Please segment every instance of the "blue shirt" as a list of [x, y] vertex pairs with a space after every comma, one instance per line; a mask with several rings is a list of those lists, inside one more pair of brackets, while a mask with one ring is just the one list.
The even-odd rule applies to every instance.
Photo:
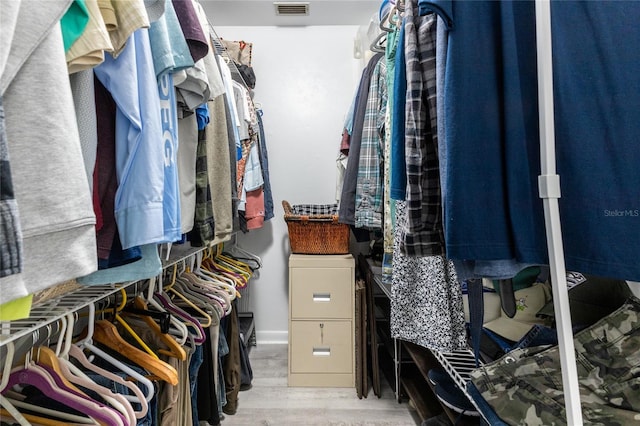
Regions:
[[557, 167], [563, 195], [559, 200], [566, 264], [569, 269], [596, 275], [614, 277], [636, 281], [640, 280], [640, 166], [640, 57], [637, 50], [640, 45], [640, 5], [636, 2], [589, 2], [560, 1], [551, 3]]
[[[534, 2], [483, 2], [419, 1], [422, 8], [440, 13], [449, 26], [447, 61], [445, 73], [446, 151], [448, 161], [445, 208], [447, 253], [450, 258], [485, 260], [508, 259], [530, 263], [547, 263], [544, 218], [536, 180], [540, 172]], [[559, 202], [566, 264], [568, 269], [590, 274], [636, 280], [640, 279], [640, 187], [640, 122], [637, 118], [640, 107], [640, 62], [635, 47], [640, 45], [640, 9], [635, 2], [591, 2], [563, 1], [551, 3], [557, 167], [562, 191]]]
[[151, 24], [149, 31], [149, 37], [155, 73], [158, 81], [158, 90], [160, 99], [162, 131], [163, 132], [164, 176], [163, 211], [164, 235], [164, 242], [173, 242], [181, 239], [181, 216], [179, 188], [177, 166], [178, 138], [177, 127], [177, 109], [173, 73], [180, 70], [192, 67], [194, 63], [171, 1], [165, 0], [165, 13], [156, 21]]
[[192, 67], [194, 63], [174, 9], [171, 0], [165, 0], [165, 13], [156, 21], [150, 24], [149, 35], [153, 58], [153, 62], [156, 75], [159, 76], [166, 72], [173, 73], [180, 70]]
[[395, 59], [392, 109], [391, 152], [390, 198], [397, 200], [405, 200], [406, 196], [406, 182], [405, 137], [405, 109], [406, 89], [407, 85], [406, 78], [406, 69], [404, 47], [404, 20], [398, 36], [398, 48]]
[[109, 55], [105, 55], [105, 61], [93, 70], [96, 76], [112, 95], [117, 105], [116, 118], [116, 169], [119, 185], [116, 193], [115, 208], [115, 215], [121, 241], [124, 249], [139, 245], [161, 242], [164, 238], [163, 210], [164, 174], [163, 164], [164, 160], [162, 140], [162, 128], [160, 110], [160, 102], [149, 42], [148, 30], [143, 28], [138, 30], [132, 35], [121, 54], [115, 59]]
[[538, 197], [537, 178], [540, 173], [539, 140], [537, 109], [537, 90], [534, 3], [481, 1], [464, 2], [440, 1], [429, 2], [420, 0], [420, 8], [423, 12], [429, 9], [441, 14], [449, 29], [448, 47], [444, 86], [445, 136], [444, 147], [447, 160], [444, 217], [446, 250], [448, 258], [455, 260], [484, 260], [513, 259], [528, 263], [547, 263], [542, 202]]

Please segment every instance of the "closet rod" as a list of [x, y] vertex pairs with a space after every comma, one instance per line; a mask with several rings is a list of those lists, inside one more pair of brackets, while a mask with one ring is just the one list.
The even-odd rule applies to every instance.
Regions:
[[576, 362], [567, 285], [558, 200], [561, 196], [559, 177], [556, 172], [553, 79], [551, 14], [549, 0], [535, 0], [538, 77], [539, 119], [540, 136], [541, 172], [539, 178], [539, 193], [543, 201], [548, 251], [559, 346], [559, 350], [564, 392], [567, 424], [574, 426], [579, 426], [583, 424]]
[[208, 25], [211, 32], [210, 37], [212, 44], [218, 54], [224, 58], [227, 57], [229, 65], [232, 70], [242, 81], [242, 83], [247, 90], [253, 90], [248, 85], [244, 79], [242, 75], [238, 69], [235, 62], [229, 55], [225, 46], [222, 44], [221, 39], [216, 32], [214, 27], [208, 19], [207, 20]]

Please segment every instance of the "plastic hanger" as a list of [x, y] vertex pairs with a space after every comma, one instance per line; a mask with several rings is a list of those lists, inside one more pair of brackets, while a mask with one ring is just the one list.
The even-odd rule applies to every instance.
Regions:
[[218, 316], [224, 316], [227, 308], [224, 303], [224, 299], [215, 293], [221, 291], [212, 287], [205, 287], [194, 285], [188, 277], [189, 273], [185, 273], [177, 283], [176, 281], [176, 288], [179, 288], [182, 294], [208, 313], [217, 312]]
[[15, 352], [15, 345], [12, 340], [6, 344], [7, 351], [3, 368], [2, 375], [0, 379], [0, 392], [4, 390], [7, 386], [9, 378], [12, 368]]
[[[45, 407], [37, 406], [20, 401], [19, 399], [5, 398], [11, 402], [15, 407], [31, 412], [29, 413], [17, 413], [25, 417], [26, 425], [29, 426], [33, 424], [31, 423], [42, 425], [67, 426], [74, 425], [96, 425], [97, 423], [91, 418], [56, 411]], [[4, 418], [5, 413], [4, 410], [0, 412], [0, 418]], [[12, 392], [8, 392], [8, 396], [12, 396]], [[10, 417], [16, 418], [12, 412]], [[41, 414], [48, 417], [42, 417], [37, 414]]]
[[[71, 423], [67, 421], [61, 421], [50, 418], [38, 416], [33, 414], [24, 414], [17, 411], [12, 411], [4, 409], [0, 409], [0, 418], [12, 418], [19, 422], [22, 426], [32, 426], [32, 424], [36, 424], [46, 426], [70, 426]], [[15, 400], [11, 402], [17, 407], [26, 408], [33, 410], [33, 407]], [[54, 413], [41, 413], [44, 414], [56, 415], [54, 410], [46, 410]], [[0, 400], [8, 401], [8, 399], [0, 395]], [[79, 419], [79, 416], [73, 416], [75, 422]], [[94, 422], [89, 423], [83, 423], [86, 424], [97, 424]], [[41, 407], [36, 407], [37, 409]]]
[[[172, 314], [170, 321], [174, 329], [170, 329], [171, 334], [176, 338], [176, 340], [181, 346], [185, 344], [189, 335], [189, 331], [184, 323], [174, 316]], [[158, 301], [154, 299], [155, 285], [157, 278], [153, 277], [149, 280], [146, 297], [144, 299], [145, 302], [159, 312], [167, 312], [163, 306]]]
[[15, 370], [10, 374], [7, 387], [12, 387], [19, 384], [27, 384], [33, 386], [50, 398], [72, 408], [89, 416], [95, 420], [101, 425], [108, 426], [119, 425], [123, 425], [122, 419], [111, 409], [107, 407], [101, 407], [89, 400], [59, 388], [51, 375], [51, 372], [46, 370], [30, 362], [23, 368], [19, 368]]
[[385, 32], [381, 32], [372, 42], [370, 45], [370, 50], [373, 52], [380, 53], [384, 53], [386, 50], [384, 44], [386, 41], [387, 37], [387, 33]]
[[65, 372], [69, 371], [63, 367], [53, 351], [49, 348], [45, 346], [35, 348], [35, 362], [41, 366], [45, 366], [54, 371], [58, 376], [60, 380], [64, 385], [65, 388], [82, 397], [88, 398], [88, 396], [67, 379]]
[[[68, 314], [61, 318], [61, 322], [65, 323], [65, 327], [61, 327], [57, 348], [57, 353], [46, 347], [39, 347], [36, 351], [38, 363], [48, 365], [55, 369], [59, 373], [61, 378], [70, 386], [80, 392], [73, 384], [78, 385], [96, 392], [107, 403], [114, 409], [123, 415], [128, 425], [135, 425], [136, 421], [136, 416], [130, 402], [122, 395], [113, 393], [111, 390], [96, 383], [87, 376], [78, 368], [68, 361], [68, 352], [70, 348], [74, 325], [75, 322], [72, 314]], [[65, 342], [64, 346], [60, 343]]]
[[168, 286], [165, 289], [166, 292], [174, 295], [181, 300], [188, 306], [192, 308], [199, 314], [204, 318], [204, 321], [196, 321], [201, 323], [202, 328], [206, 328], [210, 326], [212, 322], [211, 316], [209, 315], [197, 306], [178, 291], [175, 289], [175, 285], [177, 277], [177, 264], [174, 269], [172, 279]]
[[254, 262], [256, 267], [251, 267], [251, 265], [247, 265], [251, 268], [253, 274], [254, 272], [262, 267], [262, 260], [259, 256], [240, 247], [236, 245], [232, 245], [227, 249], [225, 246], [225, 253], [236, 258], [238, 260], [245, 262]]
[[193, 332], [189, 331], [188, 332], [192, 339], [198, 344], [203, 343], [206, 339], [204, 331], [200, 322], [178, 306], [174, 304], [168, 294], [157, 292], [154, 296], [158, 302], [177, 317], [182, 318], [186, 325], [190, 325], [194, 331]]
[[191, 301], [181, 293], [175, 289], [175, 286], [168, 290], [188, 306], [190, 307], [200, 315], [203, 317], [204, 321], [200, 321], [202, 328], [206, 328], [210, 326], [212, 322], [211, 316]]
[[[177, 272], [178, 264], [174, 265], [174, 266], [170, 282], [165, 286], [164, 291], [159, 292], [154, 295], [166, 309], [182, 318], [185, 322], [195, 328], [195, 331], [198, 336], [194, 337], [196, 343], [200, 344], [206, 340], [202, 323], [173, 303], [171, 298], [168, 293], [168, 291], [172, 291], [177, 279]], [[185, 263], [185, 269], [186, 267], [186, 261]], [[193, 334], [189, 332], [190, 335]]]
[[[379, 23], [379, 29], [385, 32], [390, 33], [395, 31], [395, 28], [391, 25], [396, 26], [395, 22], [392, 21], [392, 16], [396, 16], [397, 6], [395, 5], [390, 8], [389, 12], [385, 14], [382, 18]], [[389, 26], [385, 26], [385, 22], [389, 22]]]
[[213, 258], [218, 261], [218, 264], [222, 264], [228, 268], [233, 272], [234, 270], [244, 276], [247, 280], [251, 278], [252, 272], [246, 263], [241, 262], [234, 258], [225, 254], [222, 249], [224, 245], [220, 244], [217, 248], [216, 256]]
[[196, 275], [191, 273], [185, 273], [183, 276], [183, 284], [188, 288], [192, 289], [195, 293], [199, 295], [200, 299], [205, 303], [213, 310], [217, 311], [219, 317], [223, 317], [229, 313], [231, 308], [231, 296], [226, 288], [220, 288], [221, 286], [228, 287], [231, 291], [235, 291], [233, 286], [220, 282], [215, 284], [208, 280], [203, 280]]
[[[9, 377], [12, 367], [15, 351], [15, 346], [12, 340], [6, 344], [7, 351], [3, 368], [2, 377], [0, 377], [0, 391], [4, 391], [8, 383]], [[16, 420], [21, 426], [29, 426], [30, 424], [28, 420], [17, 410], [13, 404], [2, 395], [0, 393], [0, 406], [3, 407], [2, 414], [9, 416]]]
[[209, 265], [205, 265], [205, 267], [200, 268], [194, 272], [195, 277], [202, 281], [206, 283], [214, 284], [226, 291], [232, 299], [236, 297], [237, 293], [236, 287], [238, 282], [233, 278], [226, 275], [222, 272], [218, 271], [212, 271], [205, 268]]
[[[35, 348], [35, 362], [41, 365], [46, 366], [53, 370], [58, 376], [66, 389], [68, 389], [80, 396], [87, 398], [89, 397], [66, 378], [64, 367], [62, 367], [56, 354], [53, 350], [45, 346], [40, 346]], [[62, 347], [61, 345], [64, 339], [66, 328], [67, 330], [67, 321], [66, 317], [62, 317], [59, 321], [60, 327], [59, 331], [60, 339], [59, 337], [56, 351], [59, 353]], [[48, 333], [50, 334], [51, 331], [48, 325]]]
[[208, 278], [219, 279], [223, 277], [229, 280], [233, 283], [233, 295], [239, 296], [236, 289], [238, 287], [242, 287], [247, 283], [242, 277], [225, 267], [218, 264], [212, 259], [207, 259], [203, 261], [202, 266], [198, 272], [198, 275], [206, 279]]
[[[51, 368], [47, 368], [34, 364], [31, 358], [31, 350], [25, 358], [25, 366], [14, 369], [7, 375], [3, 374], [2, 393], [7, 393], [11, 392], [10, 388], [17, 384], [28, 384], [34, 386], [50, 398], [90, 416], [101, 425], [124, 425], [122, 417], [110, 408], [100, 404], [90, 399], [78, 390], [67, 387], [58, 373]], [[3, 406], [13, 412], [9, 407], [11, 405], [7, 399], [3, 399]], [[39, 340], [36, 333], [32, 337], [32, 343], [36, 344]], [[58, 418], [67, 419], [66, 413], [57, 413]], [[21, 422], [27, 418], [17, 419]], [[6, 361], [11, 362], [8, 356]], [[25, 406], [32, 407], [31, 403]]]

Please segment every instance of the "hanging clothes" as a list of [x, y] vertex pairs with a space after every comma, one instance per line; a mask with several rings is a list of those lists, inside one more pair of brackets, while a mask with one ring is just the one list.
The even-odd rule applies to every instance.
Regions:
[[[41, 2], [25, 2], [2, 6], [2, 42], [5, 46], [1, 63], [0, 90], [5, 116], [6, 141], [11, 163], [11, 172], [15, 199], [20, 208], [20, 223], [23, 239], [23, 269], [21, 273], [0, 278], [0, 304], [25, 296], [56, 284], [97, 270], [94, 226], [96, 222], [82, 156], [59, 24], [60, 18], [69, 5], [68, 1], [46, 2], [46, 8]], [[42, 128], [47, 128], [48, 143], [42, 144]], [[38, 97], [26, 96], [27, 93], [38, 93]], [[41, 79], [44, 71], [49, 77], [45, 80]]]
[[[395, 82], [395, 65], [397, 52], [399, 47], [403, 50], [404, 46], [399, 46], [399, 29], [397, 25], [393, 25], [393, 31], [388, 34], [385, 49], [385, 57], [387, 69], [387, 105], [385, 117], [385, 122], [383, 164], [383, 204], [383, 249], [382, 272], [385, 279], [389, 278], [392, 272], [392, 259], [393, 251], [395, 212], [395, 202], [391, 197], [392, 139], [393, 122], [395, 117], [393, 115]], [[396, 15], [396, 19], [402, 20], [402, 17]]]
[[19, 218], [19, 212], [16, 200], [14, 194], [5, 127], [5, 116], [1, 96], [0, 98], [0, 162], [1, 166], [0, 173], [0, 249], [1, 253], [0, 258], [0, 278], [19, 273], [22, 271], [23, 260], [22, 257], [22, 235]]
[[69, 51], [71, 47], [83, 33], [89, 21], [89, 12], [85, 3], [85, 0], [74, 0], [69, 6], [67, 10], [60, 20], [60, 24], [62, 32], [64, 49], [65, 53]]
[[197, 62], [206, 56], [209, 49], [208, 38], [204, 35], [209, 32], [204, 30], [200, 22], [193, 0], [171, 0], [179, 21], [184, 36], [186, 40], [194, 62]]
[[258, 142], [261, 168], [263, 177], [264, 217], [265, 221], [269, 220], [274, 217], [274, 206], [269, 175], [268, 154], [264, 128], [262, 117], [263, 111], [260, 109], [256, 110], [259, 130], [258, 138]]
[[365, 115], [370, 84], [373, 72], [378, 63], [382, 59], [383, 54], [376, 54], [371, 58], [363, 72], [361, 77], [357, 94], [353, 123], [353, 128], [349, 151], [349, 155], [342, 188], [342, 194], [340, 198], [339, 215], [340, 222], [352, 225], [355, 225], [355, 205], [356, 189], [360, 151]]
[[110, 36], [113, 49], [111, 56], [115, 59], [121, 54], [134, 32], [142, 28], [148, 29], [150, 25], [149, 16], [145, 8], [144, 2], [137, 0], [123, 2], [103, 0], [99, 0], [99, 6]]
[[104, 61], [104, 56], [105, 52], [113, 52], [113, 47], [104, 20], [101, 14], [97, 0], [85, 0], [85, 4], [88, 14], [88, 21], [86, 27], [77, 39], [66, 53], [66, 58], [69, 74], [91, 69]]
[[435, 40], [437, 19], [435, 13], [422, 17], [418, 16], [416, 2], [410, 1], [406, 3], [405, 16], [405, 53], [407, 88], [405, 115], [405, 152], [407, 181], [406, 200], [408, 217], [403, 232], [403, 249], [409, 256], [419, 256], [442, 255], [444, 251], [444, 237], [442, 225], [442, 210], [440, 192], [439, 167], [437, 145], [436, 73]]
[[[394, 247], [390, 318], [392, 336], [437, 351], [449, 352], [467, 348], [466, 332], [461, 290], [453, 263], [442, 256], [409, 257], [404, 254], [401, 248], [402, 241], [400, 232], [396, 231]], [[396, 211], [398, 227], [405, 226], [407, 215], [406, 202], [398, 201]]]
[[[392, 142], [405, 141], [404, 148], [391, 153], [405, 151], [406, 201], [397, 200], [396, 205], [395, 233], [391, 277], [392, 286], [391, 309], [391, 328], [393, 336], [435, 350], [446, 352], [466, 348], [466, 333], [462, 302], [462, 293], [454, 263], [442, 255], [444, 242], [442, 233], [437, 142], [436, 66], [435, 40], [437, 21], [436, 15], [419, 16], [416, 0], [405, 2], [404, 32], [402, 37], [405, 63], [397, 66], [406, 69], [406, 99], [396, 97], [393, 101], [404, 104], [405, 116], [393, 118], [402, 122], [396, 128], [405, 130]], [[402, 165], [403, 161], [392, 161], [392, 168]], [[395, 81], [400, 88], [403, 82]], [[398, 110], [397, 106], [392, 106], [394, 111]]]
[[[214, 235], [212, 245], [229, 240], [233, 228], [232, 205], [232, 181], [230, 173], [231, 152], [229, 150], [229, 136], [227, 132], [227, 121], [224, 103], [225, 88], [214, 48], [211, 42], [214, 35], [202, 6], [198, 3], [194, 2], [195, 9], [206, 37], [209, 49], [207, 54], [203, 59], [210, 89], [210, 94], [207, 104], [211, 117], [211, 121], [205, 129], [206, 149], [208, 154], [206, 158], [208, 178], [211, 196], [211, 206], [215, 223]], [[233, 161], [235, 165], [235, 147]]]
[[[94, 69], [96, 76], [112, 95], [118, 107], [116, 118], [116, 165], [119, 183], [116, 198], [115, 214], [121, 241], [124, 249], [138, 245], [161, 242], [164, 237], [162, 196], [164, 188], [163, 151], [162, 146], [156, 142], [162, 139], [161, 129], [160, 102], [151, 53], [148, 30], [140, 29], [133, 34], [130, 41], [116, 60], [107, 56], [104, 63]], [[129, 78], [121, 78], [124, 70], [128, 71]]]
[[178, 162], [177, 158], [179, 149], [176, 93], [174, 83], [174, 73], [188, 68], [194, 65], [184, 36], [181, 31], [177, 16], [170, 0], [165, 0], [165, 12], [160, 19], [152, 23], [149, 31], [151, 51], [153, 56], [155, 73], [158, 80], [158, 88], [160, 100], [164, 148], [164, 189], [163, 196], [164, 242], [172, 242], [180, 240], [182, 235], [182, 223], [180, 199], [180, 188], [178, 176]]
[[[214, 240], [215, 234], [215, 220], [213, 213], [211, 191], [208, 178], [207, 161], [207, 156], [210, 155], [207, 150], [206, 125], [198, 124], [198, 141], [196, 165], [196, 202], [194, 228], [189, 237], [192, 245], [197, 247], [209, 245]], [[206, 109], [206, 103], [196, 110]], [[207, 111], [207, 121], [208, 119], [208, 109]]]
[[383, 178], [382, 173], [385, 132], [384, 126], [387, 104], [387, 77], [386, 61], [383, 56], [378, 61], [373, 71], [369, 88], [365, 112], [358, 164], [355, 199], [355, 226], [359, 228], [382, 229], [383, 196]]
[[[534, 4], [526, 2], [499, 3], [488, 1], [461, 3], [459, 2], [420, 2], [438, 12], [449, 26], [455, 24], [456, 31], [449, 31], [444, 85], [445, 133], [444, 155], [446, 159], [445, 239], [450, 259], [507, 260], [513, 259], [526, 263], [547, 263], [542, 206], [537, 191], [537, 176], [540, 170], [534, 15]], [[509, 28], [508, 36], [497, 28]], [[469, 69], [478, 77], [469, 79]], [[499, 45], [494, 40], [503, 40]]]

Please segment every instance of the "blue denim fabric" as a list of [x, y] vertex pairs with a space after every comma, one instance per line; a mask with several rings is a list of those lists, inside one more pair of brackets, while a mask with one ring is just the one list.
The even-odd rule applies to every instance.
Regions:
[[259, 126], [259, 144], [260, 162], [262, 167], [264, 199], [265, 211], [265, 215], [264, 220], [266, 221], [274, 217], [274, 205], [270, 181], [268, 159], [268, 155], [262, 119], [263, 111], [258, 109], [257, 114], [256, 113]]
[[514, 349], [546, 345], [557, 345], [557, 337], [556, 330], [549, 327], [536, 324], [532, 326], [529, 332], [517, 342], [513, 343], [503, 338], [490, 330], [484, 328], [483, 330], [485, 334], [498, 344], [506, 353]]
[[[137, 420], [137, 426], [151, 426], [158, 425], [157, 400], [157, 386], [154, 382], [155, 389], [153, 398], [148, 403], [148, 411], [145, 417]], [[124, 378], [129, 377], [126, 373], [116, 370], [114, 366], [98, 357], [96, 357], [93, 363], [104, 369], [109, 371]], [[137, 365], [126, 363], [127, 366], [137, 372], [144, 376], [148, 375], [147, 371]], [[132, 403], [132, 406], [135, 411], [139, 411], [141, 407], [139, 403]], [[124, 387], [125, 391], [120, 393], [126, 394], [130, 394], [128, 388]], [[111, 380], [103, 377], [103, 378], [97, 380], [103, 380], [111, 382]], [[110, 387], [98, 382], [97, 383], [107, 387]], [[120, 384], [112, 382], [115, 386]], [[89, 374], [91, 371], [85, 373]]]
[[218, 407], [220, 415], [222, 415], [222, 407], [227, 404], [226, 393], [226, 389], [224, 377], [223, 364], [222, 360], [229, 352], [229, 347], [224, 334], [221, 329], [219, 334], [218, 345], [218, 378], [219, 376], [218, 384], [218, 388], [216, 391], [218, 399]]
[[474, 353], [476, 367], [479, 367], [480, 344], [482, 333], [482, 326], [484, 315], [484, 301], [482, 280], [466, 280], [468, 295], [470, 321], [469, 326], [470, 332], [470, 336]]
[[[91, 371], [83, 371], [94, 382], [113, 391], [114, 393], [118, 393], [124, 395], [130, 395], [132, 394], [127, 387], [110, 379]], [[156, 398], [155, 395], [149, 403], [147, 414], [142, 418], [138, 419], [136, 425], [139, 426], [152, 426], [155, 424], [153, 418], [153, 413], [155, 410]], [[119, 371], [111, 371], [115, 374], [123, 378], [127, 378], [127, 374]], [[141, 408], [140, 403], [132, 403], [132, 407], [135, 411], [139, 411]], [[144, 371], [129, 365], [129, 367], [133, 368], [137, 371], [145, 372]]]
[[522, 348], [535, 346], [550, 345], [557, 345], [558, 343], [556, 330], [551, 328], [540, 325], [534, 325], [532, 328], [520, 341], [516, 343], [515, 348]]
[[189, 377], [191, 393], [191, 404], [192, 410], [193, 426], [198, 426], [199, 424], [198, 412], [197, 395], [197, 391], [198, 371], [203, 362], [203, 349], [201, 345], [196, 345], [192, 354], [189, 366]]
[[467, 393], [474, 401], [479, 410], [490, 426], [507, 426], [507, 423], [504, 423], [498, 416], [493, 409], [481, 395], [473, 383], [470, 380], [467, 384]]

